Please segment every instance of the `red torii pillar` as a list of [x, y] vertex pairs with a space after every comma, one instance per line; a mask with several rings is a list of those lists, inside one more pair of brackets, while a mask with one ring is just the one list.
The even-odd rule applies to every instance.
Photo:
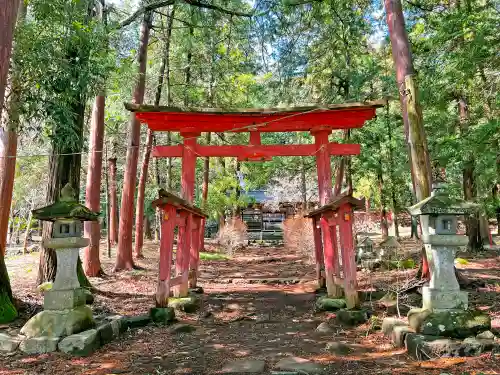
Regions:
[[[338, 261], [338, 255], [336, 249], [336, 234], [330, 231], [329, 226], [324, 224], [321, 220], [313, 219], [313, 226], [315, 242], [315, 251], [317, 270], [324, 267], [325, 271], [325, 280], [329, 297], [341, 297], [342, 291], [336, 281], [340, 276]], [[320, 205], [325, 205], [332, 199], [332, 174], [330, 162], [330, 154], [328, 151], [329, 136], [331, 132], [331, 128], [325, 127], [319, 127], [311, 130], [311, 134], [314, 136], [316, 149], [316, 160], [318, 180], [318, 189]], [[321, 272], [317, 275], [320, 286], [323, 284]], [[323, 240], [323, 246], [321, 246], [321, 236]]]

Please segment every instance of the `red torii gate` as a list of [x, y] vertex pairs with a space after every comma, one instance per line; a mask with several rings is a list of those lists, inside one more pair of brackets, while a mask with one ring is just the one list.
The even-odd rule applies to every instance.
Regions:
[[[218, 109], [195, 109], [129, 104], [124, 104], [128, 110], [135, 113], [136, 118], [147, 125], [152, 131], [168, 131], [179, 132], [183, 139], [183, 144], [171, 146], [156, 146], [153, 150], [153, 157], [182, 157], [181, 195], [189, 204], [193, 204], [195, 188], [195, 169], [197, 157], [236, 157], [242, 161], [260, 161], [269, 160], [274, 156], [315, 156], [317, 165], [319, 198], [321, 206], [328, 204], [332, 198], [332, 174], [329, 156], [356, 155], [360, 153], [360, 144], [342, 144], [330, 142], [328, 138], [333, 129], [343, 129], [361, 128], [366, 121], [374, 118], [376, 109], [385, 105], [387, 101], [377, 101], [364, 103], [351, 103], [321, 106], [298, 107], [286, 109], [249, 109], [233, 111], [225, 111]], [[294, 132], [296, 131], [308, 131], [314, 136], [315, 144], [276, 145], [261, 145], [261, 132]], [[199, 145], [196, 140], [202, 132], [250, 132], [250, 141], [248, 145]], [[326, 254], [332, 253], [330, 237], [322, 232], [323, 242]], [[333, 269], [332, 259], [324, 257], [326, 269]], [[336, 296], [337, 292], [327, 286], [329, 295]], [[318, 281], [321, 282], [321, 275], [318, 274]], [[188, 291], [184, 286], [180, 290]]]

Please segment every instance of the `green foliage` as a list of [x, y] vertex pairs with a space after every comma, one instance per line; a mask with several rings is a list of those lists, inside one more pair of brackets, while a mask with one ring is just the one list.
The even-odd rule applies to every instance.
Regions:
[[22, 105], [20, 109], [24, 126], [33, 127], [52, 139], [56, 143], [63, 144], [69, 149], [81, 149], [82, 137], [79, 126], [75, 122], [87, 99], [103, 86], [111, 56], [106, 47], [107, 41], [106, 32], [101, 22], [92, 17], [92, 0], [67, 1], [63, 0], [30, 0], [27, 21], [17, 29], [15, 42], [14, 57], [17, 74], [22, 77], [21, 98]]

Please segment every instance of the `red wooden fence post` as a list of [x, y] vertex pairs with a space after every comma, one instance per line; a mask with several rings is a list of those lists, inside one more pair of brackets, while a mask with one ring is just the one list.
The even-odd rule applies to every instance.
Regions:
[[157, 307], [168, 307], [168, 300], [170, 289], [169, 283], [171, 278], [172, 256], [173, 252], [174, 232], [176, 225], [177, 218], [175, 206], [168, 205], [162, 209], [160, 250], [159, 275], [156, 297], [156, 303]]
[[347, 308], [351, 309], [359, 305], [359, 300], [357, 290], [357, 285], [355, 256], [352, 225], [353, 219], [353, 213], [352, 208], [348, 205], [343, 205], [339, 210], [340, 238], [342, 254], [342, 261], [344, 277], [344, 289]]
[[202, 225], [203, 219], [199, 217], [193, 218], [192, 241], [191, 245], [189, 261], [189, 288], [197, 288], [197, 277], [199, 261], [200, 243], [201, 238], [200, 233], [202, 229]]
[[321, 230], [319, 221], [315, 218], [311, 219], [313, 227], [314, 241], [315, 250], [316, 272], [316, 276], [318, 283], [319, 288], [325, 287], [325, 279], [323, 276], [324, 263], [323, 246], [321, 236]]
[[329, 297], [337, 298], [342, 296], [342, 290], [340, 286], [336, 284], [336, 280], [338, 273], [338, 267], [334, 266], [338, 263], [338, 254], [336, 250], [336, 246], [334, 244], [336, 238], [336, 234], [332, 230], [336, 228], [331, 228], [327, 220], [322, 217], [320, 221], [323, 237], [324, 249], [324, 258], [325, 270], [327, 293]]

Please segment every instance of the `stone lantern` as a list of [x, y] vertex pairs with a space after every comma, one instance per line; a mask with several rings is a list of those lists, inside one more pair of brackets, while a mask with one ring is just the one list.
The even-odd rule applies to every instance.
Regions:
[[472, 203], [457, 199], [452, 199], [445, 193], [445, 183], [438, 183], [433, 185], [431, 196], [407, 209], [412, 216], [420, 216], [422, 231], [422, 240], [424, 244], [431, 275], [429, 286], [423, 287], [423, 309], [434, 311], [458, 309], [462, 310], [467, 309], [468, 305], [467, 293], [460, 290], [459, 284], [455, 274], [454, 261], [457, 250], [467, 245], [469, 237], [457, 233], [458, 217], [471, 214], [477, 211], [477, 206]]
[[88, 245], [90, 240], [82, 237], [83, 221], [96, 221], [99, 214], [92, 211], [77, 202], [75, 192], [68, 183], [61, 191], [60, 200], [50, 205], [34, 210], [33, 217], [39, 220], [53, 222], [52, 236], [43, 241], [43, 246], [55, 250], [57, 258], [57, 269], [55, 279], [50, 290], [44, 292], [44, 310], [29, 320], [20, 332], [28, 337], [62, 337], [83, 331], [93, 325], [92, 310], [85, 305], [86, 293], [80, 285], [77, 275], [77, 265], [79, 253], [79, 249]]

